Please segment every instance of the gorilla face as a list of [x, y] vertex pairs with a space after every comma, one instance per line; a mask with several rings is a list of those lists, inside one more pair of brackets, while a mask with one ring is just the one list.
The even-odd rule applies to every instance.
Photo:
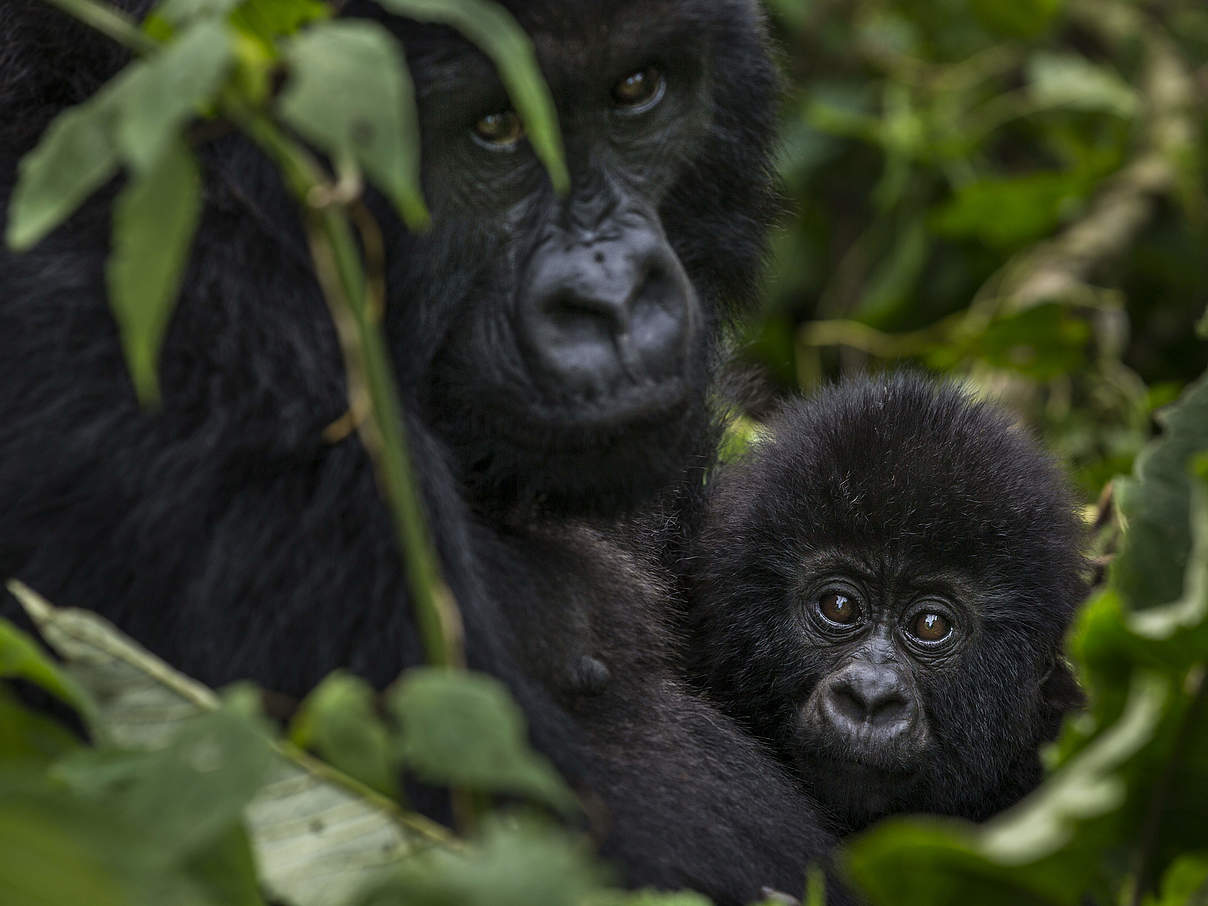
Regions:
[[523, 4], [516, 15], [533, 37], [543, 71], [555, 95], [571, 178], [569, 193], [556, 195], [490, 63], [447, 31], [412, 28], [401, 36], [419, 74], [426, 188], [436, 227], [424, 242], [427, 262], [428, 293], [446, 328], [421, 385], [427, 416], [458, 454], [467, 483], [485, 497], [554, 499], [560, 510], [625, 504], [658, 487], [681, 468], [687, 453], [705, 437], [705, 393], [712, 342], [723, 306], [749, 294], [770, 206], [766, 183], [775, 78], [762, 51], [761, 25], [744, 3], [701, 0], [661, 4], [668, 16], [652, 14], [648, 4]]
[[1026, 435], [992, 408], [917, 378], [852, 381], [788, 406], [771, 425], [772, 439], [735, 466], [723, 469], [712, 490], [706, 527], [694, 554], [693, 655], [698, 676], [725, 708], [774, 745], [845, 831], [892, 812], [918, 811], [982, 819], [1014, 802], [1040, 780], [1038, 745], [1055, 734], [1061, 715], [1079, 700], [1076, 685], [1061, 661], [1061, 640], [1082, 595], [1081, 525], [1057, 469]]

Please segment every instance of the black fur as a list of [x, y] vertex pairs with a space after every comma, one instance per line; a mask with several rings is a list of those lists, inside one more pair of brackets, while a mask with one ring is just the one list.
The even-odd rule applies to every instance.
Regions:
[[[450, 31], [394, 21], [417, 77], [425, 139], [425, 185], [435, 222], [429, 234], [409, 236], [376, 201], [391, 265], [386, 322], [427, 513], [446, 575], [463, 612], [469, 663], [504, 679], [525, 709], [534, 741], [594, 806], [603, 849], [631, 884], [697, 888], [727, 903], [753, 898], [762, 885], [799, 890], [805, 864], [828, 846], [808, 804], [771, 757], [674, 677], [659, 616], [664, 592], [657, 569], [620, 552], [575, 519], [588, 512], [606, 516], [651, 499], [710, 441], [702, 392], [721, 318], [750, 291], [772, 202], [767, 177], [775, 84], [754, 5], [742, 0], [564, 4], [506, 3], [532, 34], [559, 104], [575, 186], [568, 201], [556, 199], [531, 152], [471, 160], [466, 130], [505, 99], [482, 56]], [[392, 526], [357, 438], [328, 445], [320, 433], [347, 408], [340, 356], [293, 211], [273, 171], [253, 148], [231, 134], [203, 148], [207, 204], [161, 364], [162, 408], [140, 410], [131, 388], [102, 288], [112, 186], [29, 254], [0, 253], [0, 572], [21, 578], [57, 603], [96, 609], [177, 667], [212, 685], [246, 677], [296, 697], [337, 666], [349, 668], [382, 686], [422, 658]], [[617, 379], [595, 392], [569, 395], [558, 381], [542, 383], [520, 352], [514, 326], [531, 262], [550, 233], [617, 196], [638, 201], [645, 237], [664, 235], [691, 283], [675, 301], [693, 327], [677, 370], [645, 398]], [[0, 6], [0, 205], [11, 195], [17, 161], [62, 106], [85, 99], [125, 59], [122, 53], [33, 0]], [[675, 97], [653, 141], [633, 139], [639, 170], [614, 167], [620, 143], [603, 140], [599, 77], [649, 64], [691, 69], [692, 95]]]
[[[980, 820], [1012, 804], [1040, 781], [1039, 744], [1053, 737], [1062, 715], [1080, 699], [1061, 655], [1062, 638], [1084, 593], [1081, 525], [1059, 471], [1024, 432], [993, 407], [913, 375], [846, 381], [807, 400], [792, 401], [770, 423], [770, 436], [734, 466], [721, 468], [706, 504], [706, 525], [690, 560], [693, 671], [724, 709], [777, 749], [844, 833], [889, 812], [930, 812]], [[931, 650], [912, 641], [906, 631], [928, 600], [954, 625], [954, 634]], [[860, 713], [849, 686], [833, 678], [851, 670], [879, 689], [885, 720]], [[861, 613], [848, 627], [817, 618], [819, 602], [837, 587]]]

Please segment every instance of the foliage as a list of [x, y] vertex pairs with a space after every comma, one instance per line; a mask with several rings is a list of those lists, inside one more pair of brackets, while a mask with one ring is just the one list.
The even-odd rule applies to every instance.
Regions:
[[[1089, 496], [1115, 475], [1115, 524], [1097, 507], [1114, 562], [1071, 636], [1070, 653], [1091, 700], [1051, 750], [1049, 781], [1019, 807], [982, 826], [900, 817], [850, 842], [842, 863], [873, 903], [1194, 903], [1208, 899], [1208, 722], [1204, 718], [1208, 649], [1208, 397], [1205, 295], [1208, 15], [1195, 0], [1173, 0], [1159, 9], [1123, 0], [812, 0], [772, 0], [774, 23], [789, 48], [790, 91], [782, 174], [799, 212], [777, 239], [769, 308], [743, 332], [741, 352], [779, 389], [811, 386], [828, 374], [901, 362], [963, 377], [1010, 400], [1051, 439]], [[527, 743], [522, 714], [495, 680], [458, 669], [457, 619], [422, 528], [375, 310], [377, 277], [353, 219], [365, 175], [413, 228], [425, 225], [412, 87], [401, 48], [381, 27], [333, 20], [318, 0], [163, 0], [141, 28], [89, 0], [51, 0], [130, 46], [140, 56], [89, 101], [60, 115], [25, 162], [8, 214], [7, 241], [18, 250], [36, 244], [98, 188], [121, 175], [107, 283], [133, 377], [143, 399], [155, 403], [157, 353], [200, 210], [201, 185], [188, 126], [218, 117], [243, 131], [279, 164], [297, 199], [345, 353], [354, 419], [385, 478], [435, 667], [410, 671], [380, 697], [358, 678], [336, 673], [312, 692], [282, 735], [261, 716], [259, 691], [241, 685], [218, 695], [178, 674], [89, 613], [56, 609], [26, 589], [12, 586], [60, 662], [12, 626], [0, 621], [0, 676], [40, 689], [78, 714], [89, 743], [0, 686], [0, 901], [55, 905], [159, 903], [316, 906], [473, 903], [699, 906], [699, 895], [616, 892], [583, 837], [557, 820], [578, 810], [574, 795]], [[528, 41], [502, 9], [480, 0], [381, 0], [392, 12], [459, 27], [495, 61], [555, 185], [566, 184], [556, 123]], [[401, 806], [400, 775], [452, 785], [459, 838]], [[760, 431], [755, 410], [729, 437], [727, 457]], [[1179, 399], [1158, 418], [1162, 434], [1141, 456], [1155, 408]], [[823, 900], [816, 870], [806, 900]]]
[[1208, 51], [1208, 14], [1198, 0], [1162, 4], [1124, 0], [1039, 0], [1011, 4], [974, 0], [773, 0], [774, 21], [789, 50], [790, 95], [781, 168], [796, 214], [777, 239], [769, 307], [741, 336], [745, 353], [779, 390], [812, 387], [840, 373], [902, 364], [962, 376], [986, 393], [1009, 400], [1069, 464], [1081, 491], [1092, 500], [1112, 475], [1127, 471], [1149, 432], [1149, 414], [1208, 367], [1208, 348], [1188, 329], [1208, 305], [1202, 255], [1208, 243], [1208, 94], [1203, 83]]

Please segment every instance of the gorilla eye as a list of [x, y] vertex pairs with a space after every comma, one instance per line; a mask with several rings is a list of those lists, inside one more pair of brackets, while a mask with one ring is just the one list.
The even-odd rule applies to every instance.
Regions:
[[478, 142], [493, 150], [508, 149], [516, 145], [524, 136], [523, 124], [516, 112], [508, 110], [490, 114], [481, 118], [473, 127], [473, 135]]
[[911, 634], [921, 641], [931, 643], [942, 641], [950, 635], [952, 628], [949, 620], [942, 615], [933, 611], [923, 611], [916, 616], [910, 630]]
[[629, 112], [643, 112], [655, 106], [661, 99], [665, 90], [665, 80], [661, 72], [656, 68], [651, 66], [636, 71], [623, 78], [612, 87], [612, 98], [617, 106]]
[[859, 610], [855, 600], [841, 592], [827, 592], [818, 599], [818, 610], [824, 618], [832, 623], [843, 625], [851, 625], [859, 616]]

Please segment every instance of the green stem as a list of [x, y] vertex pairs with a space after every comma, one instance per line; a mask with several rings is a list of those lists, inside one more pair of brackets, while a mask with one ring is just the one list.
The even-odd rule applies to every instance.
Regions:
[[87, 0], [47, 0], [45, 1], [138, 54], [145, 54], [155, 51], [160, 45], [152, 38], [140, 30], [137, 24], [122, 12], [108, 5]]
[[229, 113], [241, 128], [279, 165], [289, 186], [306, 211], [306, 227], [316, 271], [338, 333], [345, 362], [350, 403], [363, 442], [374, 463], [393, 516], [414, 601], [416, 617], [429, 663], [440, 666], [463, 666], [461, 617], [451, 592], [441, 576], [406, 441], [406, 432], [388, 348], [378, 321], [385, 300], [371, 300], [353, 231], [345, 212], [330, 205], [315, 206], [313, 200], [328, 183], [317, 163], [264, 116], [236, 108]]

